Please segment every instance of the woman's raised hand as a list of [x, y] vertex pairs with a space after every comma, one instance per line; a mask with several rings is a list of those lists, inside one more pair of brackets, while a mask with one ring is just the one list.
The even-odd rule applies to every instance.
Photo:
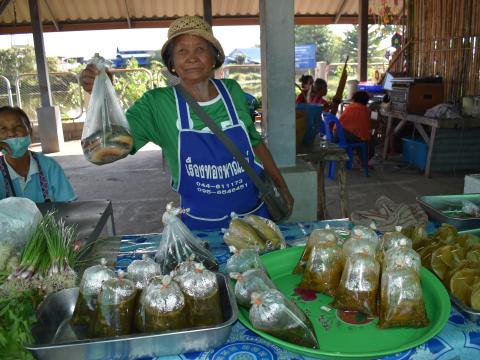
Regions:
[[[86, 92], [91, 93], [93, 88], [94, 81], [99, 72], [99, 71], [95, 65], [96, 64], [88, 64], [86, 68], [82, 71], [80, 73], [79, 77], [80, 83], [83, 88]], [[107, 69], [106, 68], [106, 72], [111, 81], [113, 82], [111, 72]]]

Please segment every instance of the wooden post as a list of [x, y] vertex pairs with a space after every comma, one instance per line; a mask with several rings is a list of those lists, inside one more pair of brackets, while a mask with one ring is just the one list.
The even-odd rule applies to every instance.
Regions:
[[204, 11], [203, 18], [208, 24], [212, 25], [212, 7], [211, 0], [203, 0], [203, 7]]
[[359, 72], [359, 81], [366, 81], [367, 79], [368, 48], [368, 0], [359, 0], [359, 21], [358, 44]]

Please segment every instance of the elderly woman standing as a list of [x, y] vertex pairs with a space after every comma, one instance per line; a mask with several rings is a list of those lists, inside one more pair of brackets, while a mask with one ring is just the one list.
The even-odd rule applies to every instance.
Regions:
[[[133, 153], [150, 141], [160, 146], [164, 152], [171, 171], [173, 188], [180, 193], [182, 207], [191, 209], [182, 219], [190, 229], [207, 229], [227, 227], [231, 211], [239, 214], [254, 213], [268, 218], [268, 213], [253, 182], [241, 168], [233, 156], [188, 105], [176, 88], [168, 86], [147, 91], [126, 113], [134, 140]], [[178, 77], [181, 84], [224, 132], [229, 136], [259, 174], [267, 172], [293, 208], [293, 198], [269, 151], [256, 130], [250, 116], [243, 91], [235, 80], [227, 79], [212, 79], [213, 71], [222, 65], [225, 57], [222, 47], [213, 34], [210, 26], [199, 17], [185, 16], [174, 21], [169, 28], [167, 41], [162, 48], [161, 52], [164, 63], [170, 72]], [[90, 64], [82, 73], [81, 80], [84, 89], [90, 93], [97, 70]]]

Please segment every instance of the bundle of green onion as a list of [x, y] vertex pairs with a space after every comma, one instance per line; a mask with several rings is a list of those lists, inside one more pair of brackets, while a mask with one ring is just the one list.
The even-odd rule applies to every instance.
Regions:
[[[19, 280], [24, 284], [30, 280], [48, 280], [54, 283], [53, 290], [70, 286], [61, 286], [63, 282], [67, 281], [68, 285], [74, 286], [75, 276], [73, 269], [76, 265], [81, 252], [76, 240], [77, 232], [74, 226], [66, 225], [63, 219], [56, 219], [54, 211], [49, 211], [39, 223], [27, 242], [20, 258], [19, 266], [8, 278], [9, 281]], [[8, 286], [8, 280], [3, 287]], [[44, 284], [39, 284], [39, 286], [44, 286]]]

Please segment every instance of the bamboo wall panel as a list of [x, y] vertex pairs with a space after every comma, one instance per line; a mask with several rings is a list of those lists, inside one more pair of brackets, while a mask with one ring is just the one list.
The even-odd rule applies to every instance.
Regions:
[[408, 72], [410, 76], [415, 77], [442, 76], [444, 82], [445, 94], [445, 101], [457, 103], [464, 95], [480, 95], [480, 19], [480, 0], [410, 0], [410, 14], [408, 28], [408, 36], [413, 39], [413, 43], [408, 54]]

